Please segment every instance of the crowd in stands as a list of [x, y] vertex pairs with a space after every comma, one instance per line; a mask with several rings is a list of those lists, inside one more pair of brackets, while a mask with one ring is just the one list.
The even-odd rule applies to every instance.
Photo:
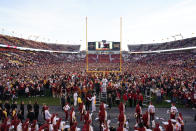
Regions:
[[60, 51], [64, 50], [65, 51], [79, 51], [80, 47], [80, 45], [71, 45], [55, 44], [41, 42], [37, 42], [32, 40], [28, 40], [20, 38], [14, 37], [3, 35], [0, 34], [0, 44], [12, 46], [23, 47], [33, 48], [40, 49], [51, 50]]
[[[149, 112], [142, 114], [141, 109], [144, 105], [144, 95], [147, 89], [151, 89], [152, 94], [158, 104], [168, 99], [173, 103], [185, 105], [187, 107], [196, 107], [196, 56], [194, 52], [190, 51], [171, 53], [149, 54], [138, 55], [128, 54], [124, 54], [124, 57], [129, 60], [122, 63], [122, 72], [88, 73], [86, 70], [86, 66], [85, 57], [83, 60], [83, 55], [77, 54], [60, 54], [39, 52], [21, 51], [16, 50], [2, 49], [0, 53], [0, 99], [4, 101], [12, 99], [14, 102], [18, 97], [23, 96], [27, 97], [48, 96], [57, 97], [61, 98], [62, 106], [63, 110], [68, 110], [68, 107], [64, 108], [67, 102], [69, 106], [79, 104], [81, 112], [81, 117], [86, 117], [84, 121], [84, 128], [91, 129], [91, 120], [88, 111], [93, 104], [95, 99], [94, 97], [99, 95], [102, 92], [106, 92], [108, 97], [107, 101], [105, 101], [109, 108], [120, 104], [123, 107], [119, 107], [119, 126], [118, 131], [122, 131], [123, 128], [126, 128], [126, 116], [124, 116], [124, 107], [136, 107], [136, 124], [135, 129], [143, 131], [147, 128], [151, 127], [152, 130], [158, 131], [159, 125], [152, 127], [152, 123], [148, 125], [145, 120]], [[6, 108], [7, 102], [2, 106], [0, 107], [3, 118], [1, 125], [1, 129], [6, 127], [7, 130], [12, 125], [15, 129], [20, 124], [21, 120], [20, 116], [21, 110], [16, 110], [16, 102], [12, 107], [11, 111]], [[47, 129], [52, 128], [55, 130], [59, 129], [64, 127], [65, 123], [61, 123], [63, 119], [59, 118], [53, 122], [55, 115], [50, 114], [47, 107], [43, 107], [44, 113], [47, 116], [45, 124], [40, 127], [42, 129]], [[23, 124], [19, 127], [23, 130], [27, 129], [27, 128], [31, 122], [31, 129], [38, 130], [36, 119], [32, 119], [31, 117], [35, 118], [35, 110], [31, 107], [28, 111], [28, 118], [25, 122], [22, 118]], [[118, 69], [119, 63], [112, 63], [102, 64], [94, 62], [96, 63], [91, 63], [92, 70], [114, 70]], [[106, 117], [107, 111], [101, 103], [99, 111], [100, 129], [104, 127], [104, 131], [109, 130]], [[70, 131], [76, 131], [77, 124], [74, 113], [74, 109], [70, 107]], [[180, 120], [176, 119], [178, 121], [168, 121], [167, 126], [165, 127], [167, 131], [173, 131], [167, 128], [176, 128], [176, 123], [182, 125], [182, 121], [179, 117]], [[5, 36], [1, 36], [0, 40], [7, 44], [14, 43], [14, 42]], [[11, 116], [11, 120], [10, 122], [6, 116]], [[20, 38], [18, 43], [24, 44]], [[171, 119], [173, 120], [176, 118], [171, 115]], [[15, 116], [13, 112], [17, 112], [17, 117]], [[176, 113], [172, 107], [171, 111]], [[35, 46], [32, 42], [30, 46]], [[78, 102], [78, 98], [80, 98], [80, 102]], [[82, 109], [84, 105], [85, 110]], [[48, 126], [52, 124], [52, 127]], [[30, 43], [29, 41], [25, 43]]]
[[150, 51], [159, 50], [174, 49], [179, 48], [192, 47], [196, 46], [196, 37], [192, 38], [191, 38], [180, 40], [174, 41], [162, 43], [152, 44], [146, 44], [132, 45], [128, 45], [129, 50], [132, 51]]

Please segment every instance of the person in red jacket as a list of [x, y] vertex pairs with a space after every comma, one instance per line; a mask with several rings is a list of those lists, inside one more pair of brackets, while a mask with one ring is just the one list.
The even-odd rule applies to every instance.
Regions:
[[130, 107], [132, 107], [133, 98], [133, 94], [132, 91], [128, 93], [128, 99]]
[[99, 108], [100, 112], [101, 110], [105, 110], [104, 103], [102, 101]]
[[106, 114], [105, 113], [105, 109], [104, 108], [101, 108], [100, 112], [99, 110], [99, 115], [100, 127], [100, 131], [103, 123], [104, 125]]
[[140, 131], [146, 131], [146, 129], [141, 122], [140, 124], [139, 122], [138, 127], [134, 127], [135, 130]]
[[121, 123], [117, 129], [117, 131], [123, 131], [123, 125]]
[[134, 92], [133, 94], [134, 106], [135, 107], [137, 103], [137, 94]]
[[84, 116], [84, 123], [89, 121], [90, 120], [90, 116], [89, 111], [85, 111]]
[[149, 127], [148, 124], [148, 111], [144, 114], [143, 114], [142, 118], [144, 126], [147, 128]]
[[168, 125], [165, 126], [166, 131], [173, 131], [173, 126], [171, 120], [168, 120]]
[[184, 121], [181, 113], [180, 112], [178, 117], [179, 121], [180, 125], [181, 123], [181, 131], [184, 131]]
[[141, 118], [142, 110], [139, 104], [137, 104], [135, 111], [136, 118], [136, 122], [139, 123], [141, 123]]
[[77, 121], [74, 119], [73, 123], [70, 127], [70, 131], [76, 131], [77, 127]]
[[31, 126], [31, 130], [34, 131], [36, 130], [37, 120], [34, 120]]
[[84, 120], [83, 119], [83, 118], [85, 111], [85, 106], [83, 102], [78, 106], [80, 107], [78, 107], [80, 114], [80, 121]]
[[140, 92], [138, 99], [139, 99], [139, 104], [142, 108], [143, 106], [143, 96]]
[[71, 126], [75, 123], [73, 123], [75, 119], [75, 112], [73, 106], [70, 113], [70, 126]]
[[123, 96], [123, 102], [126, 108], [127, 99], [128, 101], [127, 93], [124, 93]]
[[119, 108], [119, 112], [123, 111], [124, 113], [125, 111], [125, 107], [123, 103], [121, 102], [118, 107]]
[[91, 125], [90, 127], [91, 120], [89, 120], [85, 122], [83, 127], [82, 130], [83, 131], [91, 131]]
[[160, 127], [159, 129], [159, 125], [160, 124], [156, 123], [156, 127], [152, 130], [155, 131], [161, 131]]
[[121, 111], [118, 118], [119, 123], [119, 127], [121, 124], [124, 126], [126, 119], [126, 117], [123, 111]]

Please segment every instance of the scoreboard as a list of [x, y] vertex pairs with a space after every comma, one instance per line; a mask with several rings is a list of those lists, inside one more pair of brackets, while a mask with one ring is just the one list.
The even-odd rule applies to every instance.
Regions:
[[120, 42], [115, 42], [103, 40], [102, 41], [88, 42], [88, 50], [91, 51], [120, 51]]

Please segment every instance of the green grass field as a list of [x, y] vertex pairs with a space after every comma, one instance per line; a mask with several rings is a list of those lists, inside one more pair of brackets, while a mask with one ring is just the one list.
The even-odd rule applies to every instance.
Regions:
[[30, 97], [28, 98], [24, 97], [20, 97], [17, 99], [17, 103], [20, 104], [22, 100], [23, 101], [24, 101], [25, 104], [28, 104], [29, 101], [31, 101], [33, 105], [33, 102], [34, 104], [37, 99], [38, 103], [38, 104], [42, 105], [44, 103], [48, 105], [51, 105], [56, 106], [60, 105], [60, 98], [47, 97], [43, 96], [44, 97]]
[[[31, 101], [33, 105], [33, 102], [34, 104], [37, 99], [38, 103], [38, 104], [42, 105], [44, 103], [48, 105], [55, 106], [59, 106], [60, 104], [60, 98], [57, 98], [42, 96], [38, 97], [27, 97], [29, 98], [24, 97], [20, 97], [16, 100], [19, 105], [21, 102], [22, 101], [24, 101], [25, 104], [28, 104], [29, 101]], [[171, 103], [167, 103], [166, 101], [162, 101], [161, 103], [156, 103], [156, 101], [155, 97], [152, 97], [152, 101], [155, 106], [155, 107], [160, 108], [167, 108], [171, 107]], [[185, 106], [183, 105], [177, 104], [175, 105], [179, 108], [183, 108]], [[73, 102], [73, 99], [70, 100]], [[114, 105], [112, 106], [116, 106], [118, 105]], [[11, 104], [11, 101], [10, 102]]]

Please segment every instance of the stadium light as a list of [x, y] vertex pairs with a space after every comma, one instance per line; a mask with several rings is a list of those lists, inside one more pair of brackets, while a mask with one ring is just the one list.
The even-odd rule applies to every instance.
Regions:
[[180, 33], [179, 35], [181, 36], [182, 40], [184, 39], [182, 34]]
[[2, 28], [2, 34], [4, 34], [4, 28]]
[[175, 38], [174, 39], [175, 42], [176, 40], [176, 36], [178, 35], [175, 35], [171, 37]]
[[193, 32], [191, 36], [194, 37], [195, 32], [194, 34]]

